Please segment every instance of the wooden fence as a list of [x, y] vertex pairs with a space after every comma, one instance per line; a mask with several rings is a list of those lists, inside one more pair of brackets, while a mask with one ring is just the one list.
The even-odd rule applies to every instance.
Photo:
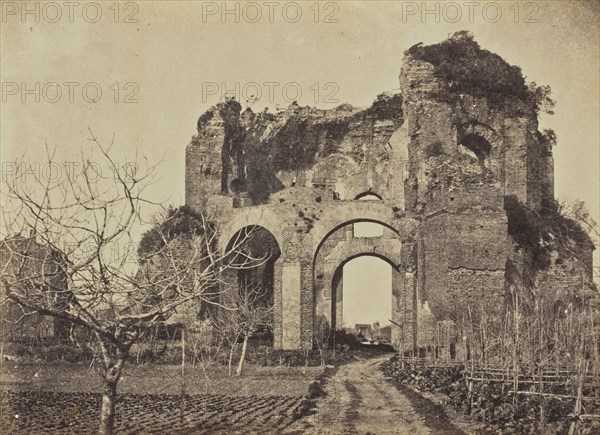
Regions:
[[[409, 367], [433, 369], [441, 368], [463, 367], [463, 378], [467, 391], [468, 408], [466, 413], [470, 413], [478, 393], [478, 384], [501, 384], [503, 393], [513, 396], [513, 404], [516, 408], [519, 396], [536, 396], [545, 399], [554, 399], [562, 401], [572, 401], [574, 411], [566, 416], [569, 422], [569, 435], [580, 434], [584, 422], [600, 421], [600, 415], [586, 412], [586, 408], [596, 410], [600, 409], [600, 381], [597, 371], [591, 371], [589, 360], [582, 364], [575, 370], [571, 367], [555, 367], [551, 369], [539, 369], [533, 371], [521, 368], [516, 373], [511, 366], [488, 365], [484, 366], [478, 365], [473, 361], [447, 360], [398, 356], [403, 368]], [[544, 400], [542, 400], [539, 408], [540, 422], [544, 422]], [[553, 389], [562, 389], [564, 394], [548, 391]]]

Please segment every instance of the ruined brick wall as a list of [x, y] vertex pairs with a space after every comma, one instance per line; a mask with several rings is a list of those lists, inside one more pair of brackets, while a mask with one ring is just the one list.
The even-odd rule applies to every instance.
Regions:
[[[281, 243], [282, 255], [275, 266], [276, 312], [283, 317], [285, 308], [295, 310], [291, 319], [277, 319], [275, 343], [309, 347], [315, 315], [325, 315], [323, 307], [341, 287], [338, 263], [346, 257], [333, 251], [346, 248], [346, 254], [360, 255], [343, 225], [361, 218], [384, 224], [395, 231], [401, 244], [399, 269], [394, 290], [396, 316], [404, 325], [404, 340], [414, 347], [432, 346], [442, 330], [444, 352], [449, 353], [456, 331], [452, 321], [460, 318], [468, 307], [484, 302], [491, 310], [502, 302], [507, 286], [507, 264], [515, 259], [515, 243], [509, 236], [505, 199], [514, 197], [535, 214], [554, 196], [552, 138], [538, 131], [537, 103], [530, 99], [521, 71], [483, 49], [464, 36], [455, 40], [467, 47], [465, 56], [481, 56], [482, 62], [462, 63], [463, 73], [476, 82], [444, 79], [436, 60], [426, 61], [419, 45], [408, 50], [399, 73], [400, 90], [382, 94], [366, 109], [343, 105], [331, 111], [293, 105], [277, 113], [238, 111], [235, 102], [223, 102], [207, 111], [198, 121], [198, 133], [186, 151], [186, 203], [201, 210], [206, 203], [223, 212], [217, 215], [225, 227], [244, 213], [250, 217], [242, 222], [274, 228]], [[573, 286], [575, 274], [563, 266], [545, 271], [539, 281], [549, 286]], [[356, 201], [358, 194], [376, 193], [383, 201]], [[296, 333], [285, 337], [285, 328], [294, 326]], [[481, 78], [491, 90], [477, 88]], [[501, 75], [491, 79], [486, 76], [490, 71]]]
[[[339, 199], [352, 199], [357, 195], [371, 189], [387, 199], [393, 199], [404, 194], [394, 181], [396, 165], [391, 166], [398, 158], [389, 144], [390, 138], [402, 123], [402, 100], [400, 94], [382, 94], [369, 109], [361, 109], [343, 106], [329, 111], [291, 105], [287, 110], [276, 113], [254, 113], [249, 109], [240, 114], [224, 108], [237, 103], [231, 101], [220, 103], [203, 114], [198, 123], [198, 132], [186, 149], [186, 203], [193, 207], [203, 207], [209, 195], [222, 194], [232, 196], [238, 194], [232, 186], [235, 179], [255, 205], [271, 202], [274, 193], [293, 186], [305, 186], [325, 189], [325, 197], [333, 197], [334, 191]], [[239, 129], [233, 127], [227, 128], [229, 124], [237, 125]]]
[[219, 183], [222, 168], [221, 155], [221, 150], [225, 137], [223, 119], [212, 110], [204, 114], [205, 122], [198, 122], [198, 135], [194, 137], [186, 149], [185, 162], [185, 201], [188, 206], [197, 211], [205, 209], [208, 197], [220, 194]]

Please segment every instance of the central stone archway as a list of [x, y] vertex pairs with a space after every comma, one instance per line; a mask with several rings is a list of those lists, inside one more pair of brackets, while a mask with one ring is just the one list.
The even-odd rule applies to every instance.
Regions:
[[[379, 257], [392, 267], [392, 310], [389, 317], [382, 320], [387, 321], [391, 319], [395, 324], [392, 328], [392, 343], [395, 347], [412, 346], [415, 318], [416, 278], [415, 267], [407, 267], [406, 259], [411, 257], [407, 254], [412, 248], [412, 243], [402, 243], [402, 233], [388, 223], [373, 219], [351, 219], [332, 228], [319, 243], [313, 262], [313, 325], [325, 324], [334, 329], [342, 325], [342, 281], [344, 265], [353, 259], [363, 256]], [[358, 222], [372, 222], [384, 228], [380, 236], [370, 237], [356, 237], [354, 231], [354, 225]], [[402, 329], [397, 325], [405, 325]]]

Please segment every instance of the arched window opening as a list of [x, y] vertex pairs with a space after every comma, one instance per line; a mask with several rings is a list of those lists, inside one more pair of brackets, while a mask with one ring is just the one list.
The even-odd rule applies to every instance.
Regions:
[[357, 195], [354, 200], [367, 200], [376, 201], [384, 199], [379, 195], [373, 192], [368, 191]]
[[[358, 222], [353, 225], [353, 236], [358, 238], [361, 237], [379, 237], [383, 236], [384, 231], [384, 227], [379, 224], [371, 222]], [[355, 198], [361, 201], [379, 201], [383, 199], [380, 196], [374, 193], [370, 192], [366, 192], [359, 195]]]
[[343, 303], [338, 304], [338, 310], [341, 304], [342, 312], [342, 324], [336, 326], [343, 327], [347, 332], [351, 332], [366, 340], [391, 341], [391, 326], [389, 320], [392, 316], [392, 268], [390, 264], [378, 257], [365, 255], [352, 259], [343, 266], [342, 287], [343, 297]]
[[478, 159], [482, 165], [489, 157], [491, 152], [491, 145], [486, 139], [481, 136], [472, 133], [467, 135], [462, 138], [459, 145], [459, 151], [472, 156]]

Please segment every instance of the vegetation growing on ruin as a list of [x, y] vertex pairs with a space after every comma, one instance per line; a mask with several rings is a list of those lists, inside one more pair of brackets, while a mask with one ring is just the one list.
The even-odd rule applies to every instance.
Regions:
[[164, 217], [151, 228], [142, 235], [137, 251], [140, 258], [145, 258], [158, 252], [164, 247], [167, 242], [172, 240], [181, 235], [185, 235], [193, 237], [203, 234], [205, 226], [202, 217], [187, 206], [186, 205], [179, 207], [169, 206], [165, 213]]
[[370, 108], [365, 111], [366, 115], [377, 120], [392, 119], [401, 122], [403, 115], [402, 107], [403, 99], [402, 94], [398, 93], [383, 93], [378, 95]]
[[208, 123], [213, 118], [214, 114], [213, 110], [208, 110], [208, 111], [201, 115], [198, 120], [197, 124], [197, 128], [200, 132]]
[[533, 82], [527, 85], [519, 67], [510, 65], [500, 56], [480, 47], [470, 32], [460, 30], [441, 43], [424, 46], [420, 43], [413, 46], [404, 53], [417, 60], [421, 60], [432, 64], [434, 76], [446, 83], [450, 92], [459, 94], [464, 93], [478, 97], [487, 98], [492, 105], [502, 106], [511, 100], [524, 103], [525, 107], [533, 107], [537, 113], [544, 111], [551, 114], [554, 103], [549, 97], [550, 91], [549, 86], [539, 86]]
[[552, 251], [557, 253], [559, 262], [569, 258], [577, 258], [582, 260], [585, 252], [593, 249], [593, 243], [588, 234], [574, 218], [568, 216], [563, 207], [556, 201], [546, 201], [538, 214], [521, 202], [514, 195], [505, 196], [504, 204], [508, 219], [508, 233], [514, 242], [518, 250], [522, 250], [529, 259], [534, 274], [538, 271], [547, 269], [551, 264]]
[[555, 147], [557, 143], [557, 137], [555, 132], [551, 129], [545, 129], [541, 132], [537, 132], [539, 142], [544, 146], [547, 151], [551, 151]]

